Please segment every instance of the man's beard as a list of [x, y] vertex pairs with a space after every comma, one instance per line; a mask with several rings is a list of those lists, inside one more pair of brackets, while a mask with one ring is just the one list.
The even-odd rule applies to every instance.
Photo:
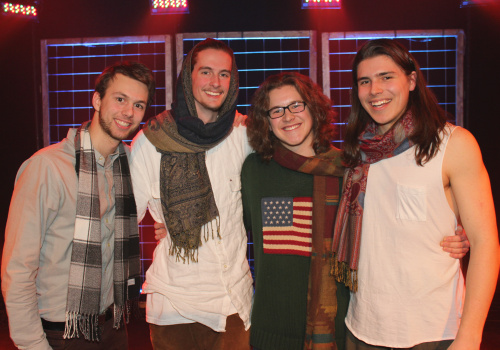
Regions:
[[112, 138], [116, 140], [121, 142], [125, 139], [129, 138], [129, 137], [135, 130], [136, 129], [131, 130], [123, 137], [115, 135], [113, 133], [111, 129], [111, 124], [114, 120], [109, 121], [109, 123], [105, 123], [107, 122], [102, 117], [100, 110], [98, 113], [99, 117], [99, 123], [103, 131], [107, 134]]

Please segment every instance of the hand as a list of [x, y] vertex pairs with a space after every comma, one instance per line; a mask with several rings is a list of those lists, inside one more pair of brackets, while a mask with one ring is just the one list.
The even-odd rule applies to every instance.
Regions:
[[167, 230], [165, 226], [165, 224], [157, 222], [154, 223], [155, 233], [155, 238], [158, 242], [161, 239], [165, 238], [167, 234]]
[[245, 126], [246, 124], [246, 120], [247, 116], [240, 113], [236, 110], [235, 117], [233, 124], [234, 127], [237, 127], [241, 125]]
[[462, 226], [459, 224], [455, 232], [455, 236], [448, 236], [444, 237], [440, 244], [443, 248], [444, 251], [449, 252], [450, 257], [459, 259], [465, 256], [469, 250], [470, 246], [470, 243], [464, 230]]

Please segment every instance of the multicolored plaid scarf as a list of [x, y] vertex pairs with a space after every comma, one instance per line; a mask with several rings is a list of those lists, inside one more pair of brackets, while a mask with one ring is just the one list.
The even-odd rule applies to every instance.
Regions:
[[220, 232], [219, 222], [209, 228], [206, 224], [211, 222], [219, 216], [206, 166], [205, 157], [206, 151], [212, 148], [221, 142], [230, 134], [235, 115], [238, 92], [238, 73], [236, 65], [233, 59], [229, 90], [226, 98], [219, 111], [219, 117], [215, 122], [205, 124], [198, 118], [192, 88], [191, 67], [192, 53], [196, 47], [187, 54], [181, 73], [177, 81], [175, 101], [172, 110], [166, 111], [148, 121], [144, 128], [144, 134], [162, 155], [160, 169], [160, 187], [162, 208], [172, 243], [170, 253], [185, 262], [197, 262], [197, 252], [202, 243], [202, 229], [205, 242], [209, 239], [211, 233], [212, 237], [219, 236]]
[[[75, 153], [76, 159], [75, 168], [78, 178], [78, 192], [77, 196], [75, 228], [73, 240], [66, 311], [65, 339], [79, 337], [79, 331], [83, 334], [86, 340], [100, 341], [100, 334], [98, 320], [100, 308], [102, 269], [101, 235], [100, 207], [97, 168], [94, 151], [88, 129], [91, 122], [86, 122], [77, 130], [75, 138]], [[113, 271], [114, 289], [114, 327], [119, 329], [126, 306], [126, 300], [139, 296], [140, 282], [139, 239], [138, 232], [136, 206], [132, 188], [129, 166], [124, 144], [120, 143], [118, 147], [119, 153], [118, 159], [113, 163], [113, 183], [115, 190], [114, 251], [114, 267]]]
[[335, 256], [333, 260], [332, 271], [338, 281], [343, 283], [352, 291], [357, 291], [357, 272], [362, 230], [362, 223], [365, 192], [366, 194], [367, 179], [370, 165], [382, 160], [396, 156], [409, 149], [414, 144], [408, 139], [413, 131], [413, 120], [410, 110], [388, 131], [382, 135], [377, 135], [378, 125], [373, 122], [369, 124], [359, 137], [361, 157], [361, 162], [356, 167], [346, 169], [343, 192], [335, 225], [332, 250]]
[[340, 157], [341, 151], [333, 147], [328, 151], [313, 157], [304, 157], [293, 152], [278, 143], [273, 154], [273, 159], [283, 167], [300, 172], [314, 175], [313, 184], [312, 252], [309, 279], [307, 311], [306, 335], [304, 349], [337, 349], [335, 341], [335, 318], [337, 311], [336, 286], [335, 281], [330, 274], [330, 262], [332, 258], [331, 248], [332, 240], [332, 230], [339, 202], [340, 180], [344, 172]]

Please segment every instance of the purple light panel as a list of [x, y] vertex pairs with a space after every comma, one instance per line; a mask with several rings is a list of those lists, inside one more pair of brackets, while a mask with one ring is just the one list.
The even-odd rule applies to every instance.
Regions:
[[150, 0], [151, 8], [151, 14], [155, 15], [160, 14], [185, 13], [189, 13], [188, 0]]
[[341, 9], [341, 0], [302, 0], [302, 9]]
[[461, 8], [471, 6], [479, 6], [491, 4], [498, 2], [498, 0], [461, 0], [460, 2], [460, 6]]
[[4, 15], [11, 15], [27, 17], [32, 18], [36, 18], [37, 14], [37, 9], [34, 7], [36, 6], [20, 4], [12, 3], [2, 3], [3, 11]]

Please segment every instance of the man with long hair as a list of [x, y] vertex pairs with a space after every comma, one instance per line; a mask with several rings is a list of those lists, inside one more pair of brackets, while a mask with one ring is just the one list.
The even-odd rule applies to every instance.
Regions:
[[[353, 63], [352, 111], [347, 125], [344, 149], [345, 163], [349, 168], [346, 174], [343, 195], [335, 228], [334, 245], [336, 278], [351, 288], [351, 300], [346, 320], [349, 331], [347, 349], [381, 349], [392, 348], [431, 349], [479, 349], [483, 327], [496, 284], [500, 260], [498, 236], [490, 184], [477, 142], [467, 130], [447, 123], [445, 114], [428, 88], [417, 62], [401, 44], [389, 39], [368, 41], [358, 52]], [[444, 236], [452, 234], [458, 222], [462, 223], [470, 239], [471, 253], [467, 276], [467, 294], [458, 259], [452, 259], [437, 246]]]

